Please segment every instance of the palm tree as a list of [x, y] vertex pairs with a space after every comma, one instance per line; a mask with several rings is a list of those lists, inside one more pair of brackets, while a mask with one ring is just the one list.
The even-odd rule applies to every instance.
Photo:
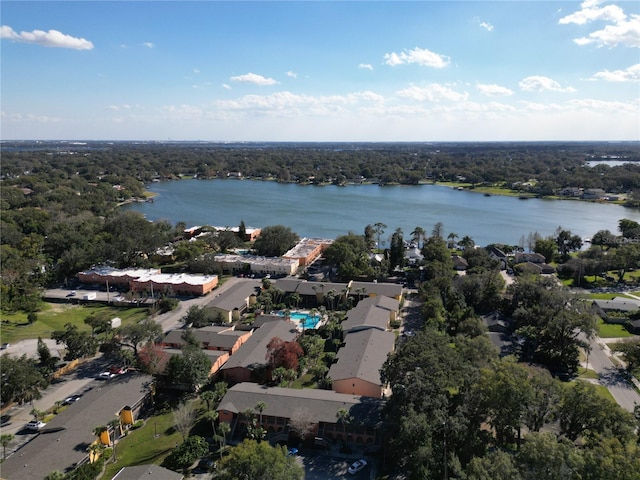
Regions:
[[99, 458], [106, 447], [101, 443], [91, 443], [93, 444], [89, 445], [88, 450], [90, 453], [90, 462], [93, 463]]
[[416, 242], [419, 248], [421, 248], [421, 243], [422, 239], [426, 236], [426, 232], [422, 227], [418, 226], [416, 226], [414, 230], [410, 233], [412, 236], [412, 240]]
[[218, 412], [214, 410], [206, 411], [205, 418], [210, 421], [212, 426], [213, 434], [214, 438], [217, 435], [215, 425], [215, 423], [219, 417], [219, 416]]
[[216, 396], [214, 392], [210, 390], [208, 390], [200, 393], [200, 399], [206, 403], [207, 408], [208, 412], [211, 408], [211, 406], [214, 401]]
[[458, 237], [458, 234], [453, 232], [449, 233], [448, 237], [447, 237], [449, 241], [449, 248], [453, 248], [455, 246], [455, 242]]
[[[99, 437], [99, 438], [103, 445], [109, 445], [110, 443], [110, 437], [108, 434], [108, 427], [105, 425], [99, 425], [94, 428], [92, 432], [95, 436]], [[106, 436], [107, 441], [105, 442], [104, 432], [107, 432], [107, 438]]]
[[380, 238], [383, 233], [384, 233], [384, 229], [387, 228], [387, 225], [381, 222], [378, 222], [374, 224], [374, 233], [376, 234], [377, 240], [377, 248], [379, 251], [380, 247]]
[[472, 248], [476, 245], [474, 241], [470, 236], [466, 235], [457, 243], [464, 248]]
[[40, 410], [36, 408], [33, 408], [30, 412], [30, 414], [34, 416], [34, 418], [36, 421], [40, 421], [44, 418], [45, 414], [45, 412]]
[[219, 424], [220, 438], [220, 457], [222, 460], [223, 456], [223, 449], [226, 445], [226, 435], [230, 433], [231, 429], [231, 426], [226, 422], [222, 422]]
[[2, 445], [3, 449], [3, 458], [7, 459], [6, 458], [6, 448], [9, 444], [14, 438], [14, 434], [4, 434], [0, 435], [0, 444]]
[[262, 425], [262, 413], [266, 407], [267, 406], [266, 403], [261, 401], [262, 402], [258, 402], [255, 408], [255, 409], [259, 411], [259, 423], [261, 427]]

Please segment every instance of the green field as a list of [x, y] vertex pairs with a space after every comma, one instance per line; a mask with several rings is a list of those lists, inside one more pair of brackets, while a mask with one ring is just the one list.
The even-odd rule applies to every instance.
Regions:
[[174, 423], [173, 414], [170, 412], [150, 417], [141, 428], [130, 431], [127, 436], [118, 441], [116, 448], [116, 455], [110, 459], [101, 478], [110, 480], [122, 467], [139, 465], [151, 463], [160, 465], [164, 459], [182, 440], [181, 434], [173, 427]]
[[598, 322], [598, 335], [602, 338], [621, 338], [632, 337], [633, 335], [626, 330], [623, 325], [615, 324], [607, 324], [601, 318]]
[[118, 317], [122, 319], [122, 325], [135, 323], [147, 317], [148, 313], [146, 308], [123, 308], [100, 305], [78, 305], [51, 303], [46, 303], [41, 311], [37, 312], [37, 320], [29, 325], [26, 313], [1, 314], [0, 343], [15, 343], [22, 340], [41, 337], [50, 338], [52, 332], [56, 330], [63, 330], [65, 324], [70, 323], [77, 325], [80, 331], [91, 331], [90, 327], [84, 324], [84, 320], [91, 314], [106, 314], [112, 318]]

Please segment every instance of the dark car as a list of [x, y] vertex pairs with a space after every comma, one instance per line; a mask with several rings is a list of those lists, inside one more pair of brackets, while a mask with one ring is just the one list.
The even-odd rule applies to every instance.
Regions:
[[208, 473], [216, 468], [216, 463], [212, 459], [204, 458], [199, 461], [197, 465], [191, 472], [197, 474], [202, 473]]

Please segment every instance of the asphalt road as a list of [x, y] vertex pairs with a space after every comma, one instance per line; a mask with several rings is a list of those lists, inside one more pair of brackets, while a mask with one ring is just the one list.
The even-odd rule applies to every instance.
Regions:
[[614, 364], [610, 358], [611, 353], [603, 340], [597, 337], [590, 341], [591, 349], [588, 359], [590, 367], [599, 374], [600, 378], [599, 383], [608, 389], [617, 403], [625, 410], [632, 412], [636, 404], [640, 405], [640, 394], [634, 390], [621, 369]]

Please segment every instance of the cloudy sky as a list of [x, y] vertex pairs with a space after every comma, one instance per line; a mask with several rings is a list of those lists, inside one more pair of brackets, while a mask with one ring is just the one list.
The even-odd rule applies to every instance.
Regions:
[[210, 1], [179, 2], [1, 1], [1, 139], [209, 140], [214, 141], [405, 141], [640, 140], [640, 1], [481, 1], [232, 2]]

